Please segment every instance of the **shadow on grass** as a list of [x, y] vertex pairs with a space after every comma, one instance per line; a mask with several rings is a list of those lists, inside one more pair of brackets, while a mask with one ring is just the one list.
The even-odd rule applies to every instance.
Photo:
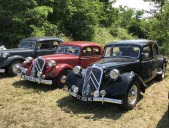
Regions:
[[28, 81], [24, 80], [19, 80], [21, 81], [16, 81], [11, 85], [18, 88], [31, 89], [33, 89], [35, 93], [36, 92], [39, 93], [43, 91], [44, 92], [52, 91], [53, 90], [57, 88], [51, 85], [48, 85], [40, 84]]
[[168, 114], [168, 110], [163, 116], [161, 119], [158, 123], [156, 127], [157, 128], [169, 128], [169, 123]]
[[[102, 104], [101, 102], [83, 102], [78, 100], [72, 100], [72, 97], [68, 96], [56, 101], [57, 105], [58, 106], [64, 111], [67, 113], [72, 113], [76, 115], [77, 114], [85, 114], [84, 118], [87, 119], [91, 119], [96, 120], [104, 118], [110, 118], [116, 120], [118, 120], [121, 116], [127, 112], [128, 111], [124, 111], [120, 106], [115, 104], [107, 103]], [[85, 115], [88, 114], [90, 115]]]
[[7, 78], [11, 78], [11, 76], [10, 76], [6, 73], [0, 73], [0, 79]]

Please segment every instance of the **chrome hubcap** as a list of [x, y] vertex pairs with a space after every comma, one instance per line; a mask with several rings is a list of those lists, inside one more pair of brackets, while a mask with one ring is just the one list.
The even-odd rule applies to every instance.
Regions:
[[63, 84], [67, 83], [66, 82], [66, 76], [64, 74], [61, 78], [61, 79], [60, 83]]
[[136, 101], [138, 96], [137, 93], [138, 95], [138, 89], [136, 85], [133, 85], [130, 90], [128, 94], [128, 103], [131, 105], [135, 104]]
[[19, 68], [21, 65], [21, 63], [16, 63], [18, 64], [14, 64], [12, 69], [14, 73], [18, 73]]

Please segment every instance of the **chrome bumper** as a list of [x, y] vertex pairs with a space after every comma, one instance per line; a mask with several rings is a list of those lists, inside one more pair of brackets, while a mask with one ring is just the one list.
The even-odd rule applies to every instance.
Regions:
[[77, 98], [78, 99], [82, 101], [92, 101], [103, 102], [101, 103], [105, 102], [118, 104], [122, 104], [123, 103], [122, 100], [109, 98], [103, 97], [96, 97], [98, 98], [94, 97], [83, 97], [74, 93], [70, 91], [69, 90], [70, 95]]
[[5, 73], [5, 69], [0, 69], [0, 73]]
[[40, 83], [50, 85], [52, 85], [52, 80], [46, 80], [33, 77], [25, 75], [21, 73], [18, 73], [17, 76], [19, 76], [19, 77], [29, 81]]

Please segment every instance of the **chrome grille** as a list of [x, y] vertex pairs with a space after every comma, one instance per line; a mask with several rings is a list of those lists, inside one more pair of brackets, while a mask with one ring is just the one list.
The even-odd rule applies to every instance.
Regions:
[[82, 93], [83, 96], [90, 96], [90, 93], [96, 91], [94, 90], [98, 90], [99, 91], [101, 83], [103, 72], [102, 68], [95, 66], [91, 66], [87, 68], [86, 75], [84, 81]]
[[30, 75], [31, 76], [37, 77], [37, 73], [39, 72], [43, 72], [44, 67], [45, 63], [45, 60], [41, 58], [37, 58], [34, 62], [33, 65]]

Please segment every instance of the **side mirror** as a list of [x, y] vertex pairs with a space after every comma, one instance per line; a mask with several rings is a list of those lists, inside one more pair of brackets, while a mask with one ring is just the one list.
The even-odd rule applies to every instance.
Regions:
[[20, 48], [20, 45], [18, 45], [18, 48]]

